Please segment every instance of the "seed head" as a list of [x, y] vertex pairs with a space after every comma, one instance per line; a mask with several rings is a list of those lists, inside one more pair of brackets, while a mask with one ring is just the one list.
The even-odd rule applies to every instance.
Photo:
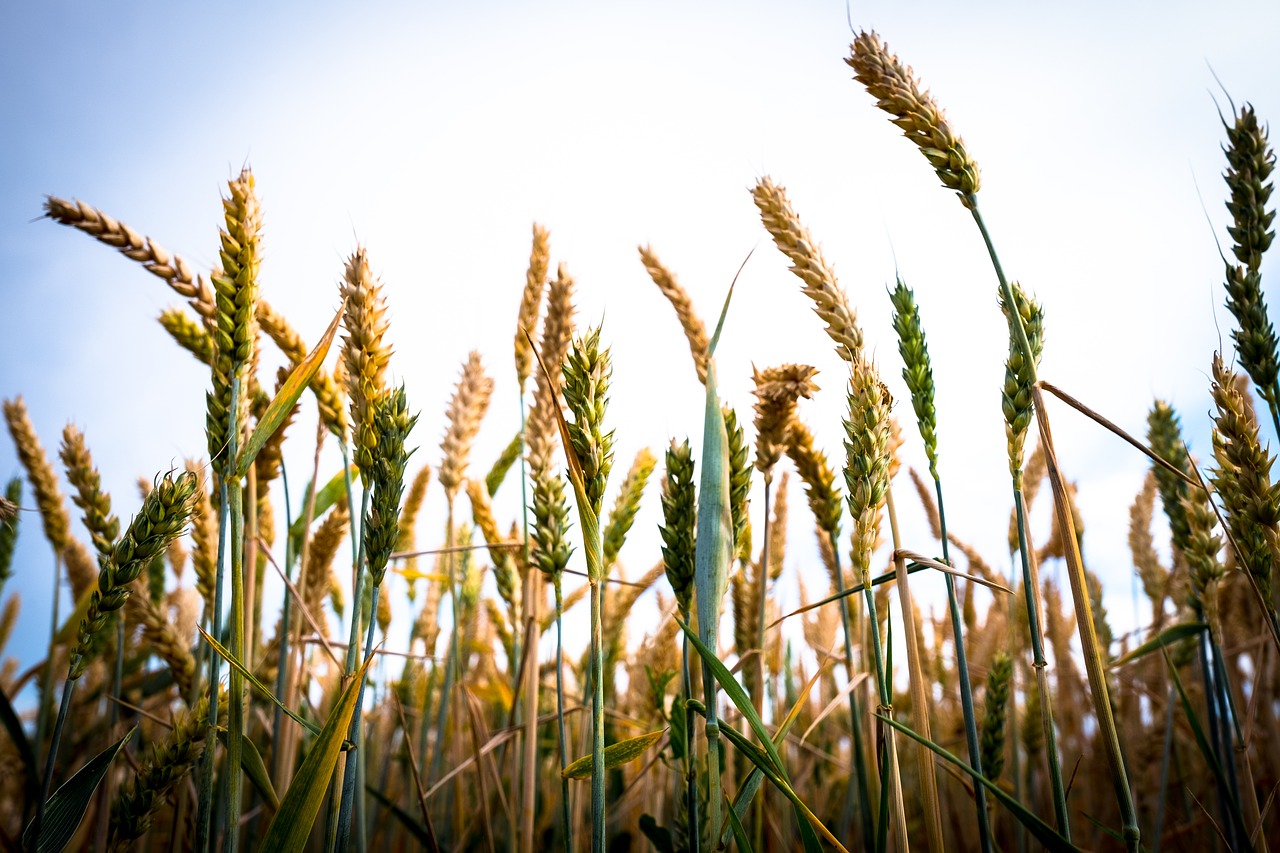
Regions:
[[688, 439], [677, 445], [673, 439], [666, 453], [666, 473], [662, 485], [663, 526], [659, 529], [663, 540], [662, 553], [666, 576], [676, 596], [678, 605], [683, 613], [688, 614], [692, 603], [695, 573], [696, 523], [697, 509], [695, 467]]
[[489, 404], [493, 389], [493, 380], [485, 375], [480, 355], [477, 351], [472, 351], [463, 367], [447, 412], [448, 426], [441, 445], [443, 457], [438, 473], [438, 479], [450, 502], [456, 495], [465, 477], [471, 448]]
[[1226, 510], [1227, 522], [1239, 551], [1242, 566], [1254, 577], [1268, 610], [1273, 610], [1272, 559], [1280, 548], [1280, 484], [1272, 485], [1269, 474], [1274, 458], [1260, 445], [1256, 423], [1251, 424], [1233, 373], [1223, 364], [1220, 354], [1214, 354], [1212, 391], [1216, 408], [1213, 448], [1216, 466], [1211, 472], [1211, 478]]
[[951, 130], [944, 113], [928, 91], [922, 89], [911, 68], [903, 65], [876, 33], [862, 31], [851, 45], [851, 55], [845, 62], [854, 69], [855, 77], [877, 101], [877, 106], [892, 116], [891, 121], [917, 146], [933, 168], [944, 186], [956, 192], [962, 202], [968, 209], [974, 205], [973, 197], [980, 188], [980, 171], [967, 152], [962, 139]]
[[68, 480], [77, 491], [72, 500], [84, 512], [83, 521], [90, 534], [95, 549], [104, 557], [109, 555], [114, 542], [119, 535], [119, 520], [112, 514], [110, 496], [102, 491], [100, 476], [95, 466], [82, 434], [75, 426], [68, 424], [64, 431], [60, 457], [66, 469]]
[[643, 448], [638, 453], [621, 486], [612, 511], [603, 532], [603, 566], [610, 567], [617, 557], [635, 520], [646, 485], [656, 465], [656, 459], [648, 448]]
[[63, 500], [57, 477], [46, 455], [31, 421], [23, 399], [19, 397], [4, 401], [3, 408], [5, 418], [20, 461], [31, 484], [40, 513], [46, 537], [55, 550], [61, 552], [69, 539], [70, 517]]
[[734, 410], [726, 405], [722, 409], [726, 430], [729, 465], [729, 489], [730, 511], [734, 534], [734, 546], [731, 552], [739, 559], [745, 561], [750, 560], [752, 551], [749, 503], [752, 469], [749, 446], [746, 441], [744, 428], [739, 424]]
[[184, 472], [175, 478], [169, 473], [158, 481], [146, 498], [140, 511], [133, 519], [124, 535], [114, 544], [109, 557], [102, 560], [98, 581], [98, 589], [93, 592], [88, 611], [80, 624], [77, 647], [72, 657], [70, 678], [80, 678], [88, 664], [93, 639], [105, 626], [110, 613], [122, 607], [131, 593], [133, 583], [155, 558], [163, 553], [173, 539], [184, 534], [194, 508], [197, 477], [189, 472]]
[[934, 479], [938, 478], [937, 457], [935, 388], [925, 336], [913, 293], [899, 278], [894, 289], [889, 293], [894, 309], [893, 324], [899, 339], [899, 350], [904, 362], [903, 377], [910, 391], [914, 411], [929, 463], [930, 473]]
[[161, 325], [180, 346], [192, 354], [197, 360], [206, 365], [211, 365], [213, 358], [213, 339], [205, 325], [196, 321], [182, 308], [170, 308], [163, 311], [158, 319]]
[[792, 420], [787, 432], [787, 452], [805, 486], [808, 503], [818, 525], [834, 541], [838, 540], [841, 521], [841, 510], [842, 495], [835, 483], [835, 474], [823, 453], [815, 447], [813, 435], [807, 426], [797, 417]]
[[[246, 168], [228, 184], [229, 196], [223, 200], [225, 226], [220, 232], [220, 267], [212, 276], [215, 309], [212, 389], [207, 395], [207, 433], [211, 461], [220, 472], [230, 470], [228, 449], [232, 437], [245, 429], [249, 382], [257, 335], [256, 308], [260, 251], [261, 214], [251, 171]], [[240, 379], [239, 405], [233, 414], [231, 390], [234, 379]]]
[[988, 677], [981, 728], [980, 751], [982, 769], [989, 780], [998, 781], [1002, 772], [1004, 761], [1005, 728], [1012, 676], [1012, 661], [1007, 653], [1000, 651], [993, 658]]
[[392, 351], [383, 339], [389, 325], [381, 285], [373, 275], [365, 249], [358, 247], [347, 263], [343, 281], [339, 283], [340, 294], [345, 300], [344, 324], [346, 332], [342, 352], [352, 425], [355, 464], [363, 472], [372, 466], [377, 437], [373, 425], [375, 405], [386, 391], [384, 375]]
[[891, 426], [889, 413], [892, 399], [871, 363], [861, 358], [853, 363], [848, 397], [849, 415], [845, 422], [846, 438], [845, 442], [846, 456], [845, 478], [849, 508], [854, 522], [851, 562], [857, 577], [866, 585], [870, 582], [871, 557], [879, 531], [882, 507], [886, 497], [889, 479]]
[[532, 350], [529, 341], [535, 332], [549, 267], [549, 230], [534, 222], [531, 254], [519, 310], [514, 345], [515, 361], [518, 383], [522, 393], [533, 368]]
[[1245, 102], [1232, 124], [1222, 121], [1229, 141], [1222, 147], [1229, 163], [1224, 177], [1230, 192], [1230, 199], [1226, 205], [1233, 218], [1233, 225], [1228, 230], [1234, 242], [1233, 250], [1237, 260], [1253, 273], [1259, 272], [1262, 254], [1267, 250], [1274, 236], [1270, 228], [1276, 212], [1266, 209], [1273, 188], [1268, 180], [1275, 166], [1275, 155], [1269, 144], [1267, 128], [1259, 126], [1253, 106]]
[[1033, 415], [1032, 390], [1035, 379], [1035, 368], [1038, 364], [1043, 347], [1043, 310], [1035, 299], [1027, 295], [1018, 282], [1012, 282], [1012, 288], [1017, 309], [1036, 365], [1028, 364], [1014, 332], [1014, 319], [1002, 294], [999, 304], [1009, 326], [1010, 342], [1002, 394], [1002, 407], [1006, 424], [1007, 447], [1010, 470], [1017, 487], [1021, 488], [1023, 452], [1026, 437]]
[[863, 340], [854, 309], [850, 306], [832, 268], [824, 259], [820, 249], [791, 206], [784, 189], [766, 176], [760, 179], [753, 191], [753, 198], [760, 211], [763, 223], [778, 247], [792, 262], [791, 271], [801, 279], [803, 292], [814, 302], [814, 311], [826, 324], [826, 331], [836, 345], [837, 352], [844, 360], [852, 362], [862, 351]]
[[760, 371], [753, 368], [756, 400], [755, 404], [756, 454], [755, 467], [763, 473], [767, 482], [772, 479], [772, 470], [786, 449], [787, 438], [786, 431], [795, 416], [798, 398], [810, 399], [819, 387], [811, 380], [818, 370], [812, 366], [796, 364], [785, 364]]
[[601, 513], [606, 483], [612, 466], [614, 433], [603, 429], [612, 369], [609, 349], [599, 349], [599, 326], [575, 340], [563, 367], [564, 395], [567, 407], [575, 419], [568, 428], [571, 445], [582, 466], [587, 501], [597, 517]]
[[638, 247], [642, 263], [654, 283], [671, 304], [684, 331], [700, 383], [706, 384], [709, 341], [704, 322], [698, 315], [690, 297], [673, 274], [662, 263], [649, 246]]
[[399, 518], [406, 466], [412, 451], [405, 448], [405, 443], [417, 420], [417, 415], [409, 415], [405, 390], [402, 385], [380, 398], [375, 406], [374, 427], [377, 438], [373, 464], [366, 472], [372, 491], [368, 520], [363, 528], [364, 544], [371, 579], [375, 587], [381, 585], [389, 558], [399, 537]]

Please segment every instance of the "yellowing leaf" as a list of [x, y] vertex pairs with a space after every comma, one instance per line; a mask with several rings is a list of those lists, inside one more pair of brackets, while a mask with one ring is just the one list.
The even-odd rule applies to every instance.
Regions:
[[[612, 769], [635, 760], [656, 743], [666, 731], [665, 728], [606, 746], [604, 753], [605, 770]], [[592, 755], [588, 754], [574, 761], [562, 771], [562, 777], [570, 779], [586, 779], [592, 776]]]

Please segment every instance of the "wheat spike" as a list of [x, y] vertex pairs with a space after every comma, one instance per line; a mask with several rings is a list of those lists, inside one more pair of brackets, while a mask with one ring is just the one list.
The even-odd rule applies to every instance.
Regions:
[[707, 365], [709, 358], [709, 340], [704, 322], [698, 315], [690, 297], [675, 277], [660, 261], [650, 246], [639, 246], [638, 250], [643, 264], [654, 283], [670, 303], [685, 334], [700, 382], [705, 385], [707, 376]]
[[167, 474], [148, 495], [141, 510], [133, 519], [124, 535], [114, 546], [111, 557], [102, 561], [97, 588], [93, 593], [88, 610], [80, 623], [76, 648], [73, 654], [69, 678], [78, 679], [87, 667], [94, 637], [104, 629], [109, 613], [122, 607], [129, 596], [133, 582], [158, 554], [162, 553], [172, 539], [184, 533], [193, 508], [195, 491], [197, 483], [195, 475], [185, 472], [174, 478]]
[[39, 440], [22, 397], [5, 400], [3, 406], [4, 415], [20, 461], [27, 474], [39, 509], [46, 537], [55, 550], [61, 552], [68, 542], [70, 527], [70, 518], [54, 471]]
[[778, 247], [792, 262], [791, 271], [801, 279], [803, 292], [814, 302], [814, 311], [826, 324], [826, 331], [836, 345], [837, 353], [846, 361], [852, 362], [861, 354], [863, 339], [854, 309], [850, 306], [832, 268], [823, 257], [820, 249], [794, 211], [782, 186], [774, 183], [770, 177], [766, 176], [759, 180], [753, 191], [753, 198], [760, 211], [762, 222]]
[[196, 665], [187, 643], [163, 611], [150, 601], [144, 582], [140, 579], [134, 582], [134, 591], [125, 601], [126, 613], [130, 621], [141, 625], [143, 638], [151, 646], [154, 653], [168, 665], [182, 696], [188, 695], [194, 682]]
[[549, 230], [534, 222], [532, 229], [532, 247], [518, 314], [516, 334], [514, 340], [514, 356], [519, 388], [522, 395], [526, 383], [533, 370], [533, 355], [530, 340], [535, 332], [548, 273], [550, 252]]
[[78, 200], [71, 201], [47, 195], [44, 206], [46, 216], [66, 225], [71, 226], [118, 250], [127, 257], [143, 264], [146, 269], [163, 280], [177, 293], [190, 301], [191, 305], [208, 326], [213, 327], [216, 312], [214, 296], [204, 278], [193, 274], [190, 265], [182, 258], [171, 254], [151, 238], [142, 236], [128, 226], [114, 219], [102, 211]]
[[72, 500], [83, 511], [83, 521], [97, 552], [104, 557], [110, 554], [113, 543], [119, 535], [120, 525], [118, 519], [111, 512], [111, 497], [102, 491], [100, 476], [81, 431], [69, 423], [64, 429], [60, 457], [65, 467], [68, 480], [76, 490]]
[[929, 93], [921, 88], [910, 67], [903, 65], [876, 33], [863, 31], [856, 37], [846, 62], [855, 72], [855, 77], [877, 101], [877, 106], [894, 117], [890, 120], [917, 146], [933, 168], [944, 186], [956, 192], [964, 205], [970, 209], [973, 205], [973, 197], [980, 188], [980, 174], [977, 166], [967, 152], [962, 139], [952, 131], [943, 111]]
[[463, 367], [447, 412], [448, 425], [441, 446], [443, 457], [437, 477], [450, 502], [455, 497], [465, 478], [471, 447], [488, 408], [494, 385], [493, 380], [485, 375], [480, 355], [477, 351], [472, 351]]
[[756, 454], [755, 467], [763, 473], [766, 482], [771, 482], [773, 468], [787, 448], [787, 431], [795, 416], [799, 398], [811, 399], [819, 387], [812, 381], [818, 370], [810, 365], [785, 364], [762, 371], [753, 368], [755, 403]]
[[557, 442], [557, 399], [562, 381], [562, 374], [558, 367], [565, 361], [572, 335], [574, 308], [572, 300], [574, 282], [568, 273], [566, 265], [562, 263], [548, 288], [546, 313], [544, 318], [539, 346], [539, 357], [545, 369], [536, 372], [534, 401], [526, 422], [525, 441], [530, 469], [535, 472], [549, 467]]
[[620, 488], [612, 511], [603, 532], [603, 562], [606, 567], [611, 566], [616, 559], [634, 522], [647, 483], [656, 465], [656, 459], [648, 448], [643, 448], [637, 454]]
[[383, 339], [389, 325], [381, 286], [373, 274], [364, 247], [358, 247], [346, 263], [343, 281], [338, 285], [345, 304], [344, 326], [346, 331], [342, 352], [353, 433], [355, 463], [363, 472], [372, 465], [377, 439], [373, 429], [374, 405], [386, 390], [384, 376], [391, 351]]
[[[211, 462], [221, 471], [229, 470], [228, 448], [233, 431], [237, 433], [245, 428], [250, 376], [255, 375], [250, 365], [254, 362], [257, 325], [255, 320], [261, 216], [251, 171], [246, 169], [228, 183], [229, 197], [223, 200], [225, 225], [220, 232], [220, 268], [212, 276], [215, 305], [214, 356], [212, 371], [212, 390], [207, 395], [206, 427]], [[236, 411], [232, 412], [232, 386], [235, 379], [240, 380], [241, 390]]]

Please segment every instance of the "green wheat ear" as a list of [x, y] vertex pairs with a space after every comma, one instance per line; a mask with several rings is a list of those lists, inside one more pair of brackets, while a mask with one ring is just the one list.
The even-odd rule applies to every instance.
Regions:
[[673, 439], [666, 453], [666, 475], [663, 481], [661, 501], [663, 513], [663, 525], [660, 530], [663, 543], [661, 551], [666, 575], [682, 612], [690, 613], [694, 586], [697, 511], [695, 465], [688, 439], [677, 445]]
[[928, 460], [931, 477], [937, 480], [937, 456], [935, 388], [928, 349], [918, 309], [911, 290], [899, 278], [890, 296], [894, 309], [893, 324], [899, 339], [899, 350], [904, 362], [903, 377], [911, 394], [912, 403]]
[[1028, 364], [1014, 333], [1015, 319], [1007, 302], [1001, 293], [1000, 306], [1010, 327], [1010, 341], [1004, 381], [1001, 391], [1003, 413], [1005, 418], [1009, 467], [1014, 480], [1015, 490], [1021, 487], [1023, 455], [1026, 436], [1033, 417], [1033, 401], [1032, 394], [1038, 363], [1043, 347], [1044, 313], [1038, 302], [1026, 294], [1018, 282], [1012, 282], [1012, 289], [1014, 301], [1036, 364]]
[[172, 475], [165, 475], [150, 492], [138, 514], [134, 517], [122, 538], [113, 545], [110, 557], [103, 560], [98, 579], [98, 587], [92, 594], [88, 611], [80, 624], [75, 652], [72, 656], [70, 679], [78, 679], [89, 664], [94, 637], [105, 627], [109, 613], [122, 607], [131, 593], [133, 583], [156, 556], [162, 553], [174, 539], [184, 534], [193, 511], [197, 479], [193, 473], [184, 472], [174, 479]]

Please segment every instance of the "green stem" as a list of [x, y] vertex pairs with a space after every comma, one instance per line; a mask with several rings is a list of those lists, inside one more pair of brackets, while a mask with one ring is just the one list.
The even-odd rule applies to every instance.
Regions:
[[[563, 772], [568, 766], [564, 717], [563, 664], [563, 637], [562, 616], [563, 604], [561, 578], [558, 573], [553, 577], [553, 582], [556, 610], [556, 674], [557, 720], [560, 765]], [[561, 805], [564, 834], [565, 853], [572, 853], [572, 828], [570, 792], [569, 780], [562, 775], [561, 781], [562, 795]]]
[[[224, 848], [228, 853], [234, 853], [238, 847], [239, 826], [242, 806], [241, 798], [242, 790], [242, 748], [245, 726], [246, 683], [240, 671], [232, 667], [229, 678], [227, 757], [226, 772], [228, 777], [227, 832]], [[231, 652], [236, 659], [243, 661], [245, 654], [244, 548], [243, 513], [243, 494], [240, 481], [234, 480], [228, 484], [232, 589], [231, 594]], [[236, 443], [233, 436], [231, 445], [234, 449]], [[234, 458], [236, 453], [232, 450], [229, 455]]]
[[[291, 597], [286, 590], [282, 609], [277, 660], [276, 696], [289, 701], [285, 696], [286, 677], [289, 669], [290, 645]], [[283, 710], [277, 705], [273, 718], [272, 779], [280, 779], [280, 774]], [[285, 531], [292, 530], [292, 521], [287, 474], [282, 464], [281, 473], [285, 511]], [[293, 556], [292, 551], [292, 536], [285, 535], [285, 572], [287, 580], [292, 581]]]
[[57, 755], [73, 689], [77, 680], [68, 677], [64, 683], [60, 705], [47, 758], [42, 784], [41, 796], [38, 804], [36, 817], [37, 837], [43, 820], [44, 810], [52, 789], [52, 781]]
[[[685, 720], [686, 805], [689, 830], [689, 853], [700, 853], [701, 837], [701, 829], [699, 820], [696, 755], [696, 739], [693, 732], [697, 714], [688, 702], [692, 697], [692, 679], [689, 663], [689, 639], [685, 634], [682, 649], [682, 668]], [[682, 611], [681, 616], [688, 624], [690, 614], [686, 611]]]
[[[349, 642], [345, 664], [347, 678], [354, 677], [358, 665], [364, 584], [365, 580], [364, 561], [364, 541], [361, 535], [357, 550]], [[344, 770], [342, 792], [337, 831], [337, 850], [344, 852], [349, 849], [357, 780], [356, 766], [361, 757], [360, 749], [347, 751]], [[347, 739], [356, 743], [359, 730], [360, 706], [358, 700]], [[370, 493], [369, 488], [363, 488], [360, 517], [362, 532], [366, 523]], [[376, 622], [375, 613], [370, 611], [370, 631]], [[363, 684], [358, 693], [361, 698], [363, 693]]]
[[[209, 711], [202, 762], [201, 779], [197, 817], [197, 852], [206, 853], [210, 850], [212, 835], [212, 816], [214, 793], [214, 754], [216, 742], [216, 726], [219, 710], [220, 657], [210, 645], [207, 649], [208, 658]], [[219, 532], [214, 590], [214, 600], [211, 617], [212, 636], [221, 639], [223, 627], [224, 574], [228, 507], [228, 491], [225, 481], [219, 481]]]
[[1070, 841], [1070, 827], [1062, 778], [1052, 708], [1052, 698], [1048, 686], [1047, 669], [1040, 613], [1038, 570], [1030, 556], [1026, 525], [1024, 496], [1020, 483], [1014, 482], [1014, 498], [1021, 565], [1035, 672], [1040, 701], [1041, 719], [1044, 734], [1055, 815], [1056, 829], [1066, 840]]
[[[944, 576], [953, 633], [966, 739], [971, 765], [979, 774], [983, 773], [977, 727], [960, 610], [956, 593], [954, 576], [946, 572]], [[991, 831], [985, 789], [983, 785], [974, 785], [974, 798], [978, 821], [980, 842], [983, 853], [991, 853], [992, 847]], [[935, 475], [934, 480], [939, 516], [943, 562], [951, 566], [943, 497], [940, 478]]]
[[[760, 559], [757, 621], [756, 628], [756, 678], [752, 697], [756, 714], [762, 716], [765, 678], [764, 656], [766, 624], [766, 598], [769, 570], [771, 527], [770, 515], [772, 471], [764, 476], [764, 526]], [[757, 849], [764, 849], [764, 795], [755, 798], [753, 812], [753, 846]]]
[[[1219, 717], [1214, 674], [1210, 664], [1208, 652], [1208, 637], [1202, 636], [1198, 644], [1199, 660], [1205, 690], [1206, 718], [1212, 752], [1220, 766], [1225, 765], [1224, 758], [1225, 750], [1222, 741], [1222, 724]], [[1221, 823], [1230, 849], [1234, 851], [1237, 847], [1235, 821], [1230, 818], [1232, 810], [1228, 803], [1228, 793], [1223, 786], [1217, 786]]]
[[[864, 850], [872, 850], [875, 846], [874, 826], [870, 806], [870, 793], [867, 786], [866, 761], [863, 751], [863, 740], [861, 730], [861, 708], [857, 697], [858, 691], [853, 689], [849, 694], [852, 749], [858, 796]], [[842, 601], [840, 609], [844, 640], [846, 679], [853, 680], [853, 652], [851, 618], [852, 601], [847, 598]], [[834, 561], [834, 570], [837, 592], [843, 594], [845, 590], [838, 539], [838, 531], [827, 530]], [[854, 785], [852, 781], [847, 789], [845, 811], [851, 810], [854, 793]]]
[[[35, 747], [36, 751], [43, 745], [48, 726], [47, 702], [53, 691], [54, 653], [56, 646], [56, 637], [59, 627], [62, 568], [62, 557], [55, 548], [54, 553], [54, 581], [52, 595], [52, 613], [48, 649], [43, 669], [41, 689], [37, 699], [37, 730]], [[42, 807], [43, 801], [37, 806]]]
[[594, 577], [597, 573], [593, 572], [593, 578], [590, 582], [591, 630], [592, 712], [592, 853], [605, 853], [606, 843], [605, 767], [604, 758], [605, 741], [604, 734], [604, 663], [602, 623], [603, 595], [603, 582]]
[[[862, 580], [872, 636], [872, 642], [876, 679], [880, 705], [879, 712], [887, 714], [891, 712], [892, 699], [884, 664], [882, 642], [879, 634], [877, 613], [873, 589], [868, 574]], [[887, 849], [887, 822], [890, 795], [888, 749], [881, 753], [879, 762], [880, 796], [877, 843], [876, 850], [881, 853]]]

